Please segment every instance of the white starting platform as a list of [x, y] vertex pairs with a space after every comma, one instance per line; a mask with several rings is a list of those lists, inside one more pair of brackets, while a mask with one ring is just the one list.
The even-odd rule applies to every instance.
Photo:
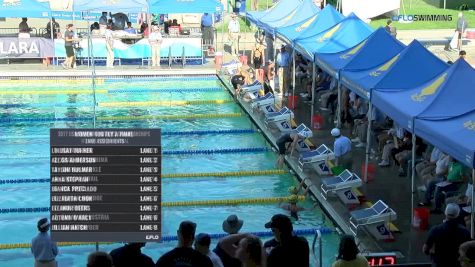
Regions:
[[346, 169], [337, 176], [329, 177], [322, 179], [321, 189], [321, 193], [322, 197], [326, 200], [330, 196], [337, 196], [345, 205], [349, 205], [360, 204], [360, 202], [357, 195], [354, 191], [354, 189], [360, 187], [363, 183], [361, 179], [355, 174]]
[[260, 110], [264, 112], [264, 111], [268, 105], [275, 105], [276, 101], [274, 96], [272, 93], [268, 92], [267, 94], [261, 97], [258, 97], [254, 99], [251, 99], [251, 105], [250, 105], [253, 110]]
[[[307, 164], [316, 164], [320, 166], [320, 163], [325, 163], [326, 160], [333, 160], [335, 157], [333, 151], [324, 144], [321, 144], [317, 149], [308, 151], [301, 154], [300, 153], [299, 160], [299, 169], [302, 171]], [[327, 168], [316, 168], [317, 172], [321, 175], [328, 175], [329, 173], [329, 169], [325, 164], [323, 165]]]
[[392, 233], [389, 229], [389, 223], [397, 219], [397, 213], [392, 209], [385, 203], [381, 200], [379, 200], [374, 204], [368, 208], [357, 210], [350, 212], [350, 229], [356, 237], [358, 232], [361, 228], [365, 228], [369, 233], [379, 240], [388, 239], [393, 239]]
[[302, 123], [295, 129], [292, 131], [302, 136], [303, 136], [307, 137], [304, 139], [299, 140], [297, 144], [296, 149], [299, 153], [310, 151], [310, 146], [309, 148], [308, 144], [304, 141], [308, 138], [311, 138], [313, 135], [313, 133], [311, 129], [304, 124]]
[[264, 122], [267, 128], [272, 127], [277, 128], [280, 132], [284, 133], [285, 132], [290, 132], [292, 129], [290, 125], [291, 125], [291, 121], [294, 117], [294, 113], [289, 109], [286, 107], [281, 108], [279, 111], [271, 111], [269, 110], [273, 110], [273, 105], [271, 106], [266, 106], [264, 110], [270, 112], [264, 112], [265, 117]]

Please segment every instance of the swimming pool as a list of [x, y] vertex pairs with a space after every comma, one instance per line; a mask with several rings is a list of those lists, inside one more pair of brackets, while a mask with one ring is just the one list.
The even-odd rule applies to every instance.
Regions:
[[[163, 133], [162, 140], [162, 174], [219, 173], [257, 171], [259, 175], [251, 176], [197, 177], [173, 179], [164, 178], [162, 182], [162, 202], [185, 201], [229, 200], [288, 196], [287, 188], [298, 183], [287, 171], [274, 173], [276, 156], [266, 141], [215, 76], [185, 76], [181, 77], [113, 78], [99, 78], [97, 84], [96, 128], [161, 128]], [[36, 232], [36, 223], [39, 218], [50, 215], [46, 212], [9, 212], [21, 208], [40, 208], [49, 206], [49, 128], [92, 128], [94, 119], [94, 101], [90, 81], [59, 78], [55, 80], [30, 80], [0, 81], [0, 170], [0, 207], [3, 211], [0, 215], [1, 248], [29, 243]], [[263, 226], [275, 213], [284, 213], [276, 203], [262, 204], [238, 205], [163, 207], [162, 236], [175, 236], [179, 222], [186, 219], [194, 221], [198, 224], [197, 232], [222, 233], [221, 223], [229, 214], [236, 214], [244, 220], [243, 232], [261, 232], [266, 230]], [[294, 222], [294, 229], [306, 229], [322, 227], [333, 229], [333, 225], [319, 210], [313, 209], [311, 201], [307, 200], [301, 204], [309, 209], [300, 213], [300, 219]], [[87, 254], [95, 249], [95, 245], [60, 246], [59, 266], [85, 266]], [[30, 266], [33, 261], [29, 248], [2, 249], [0, 253], [0, 266]], [[173, 241], [158, 243], [148, 243], [143, 251], [156, 261], [159, 256], [176, 245]], [[325, 266], [330, 264], [336, 251], [337, 234], [324, 234]], [[120, 244], [101, 245], [100, 249], [108, 252]], [[313, 235], [307, 236], [311, 244]], [[199, 150], [207, 150], [202, 153], [195, 153]]]

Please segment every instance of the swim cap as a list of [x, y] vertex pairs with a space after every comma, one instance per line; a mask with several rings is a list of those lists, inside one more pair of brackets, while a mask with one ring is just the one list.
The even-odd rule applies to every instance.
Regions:
[[292, 195], [288, 197], [289, 203], [290, 203], [294, 204], [298, 202], [298, 195], [294, 194], [292, 194]]
[[298, 190], [296, 186], [292, 186], [288, 188], [288, 192], [291, 194], [297, 194], [298, 192]]

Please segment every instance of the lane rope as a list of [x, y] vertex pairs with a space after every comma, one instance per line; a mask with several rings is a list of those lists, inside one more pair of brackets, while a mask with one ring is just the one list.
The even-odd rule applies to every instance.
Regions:
[[[336, 231], [332, 228], [326, 227], [320, 227], [318, 228], [314, 228], [294, 229], [294, 234], [299, 236], [314, 235], [319, 230], [323, 234], [330, 234]], [[31, 248], [31, 243], [12, 243], [10, 244], [0, 244], [0, 250], [17, 249], [27, 248]], [[58, 242], [57, 245], [61, 247], [76, 246], [93, 245], [97, 244], [94, 242]], [[256, 232], [247, 232], [250, 234], [260, 237], [269, 237], [273, 236], [272, 231], [258, 231]], [[166, 242], [177, 241], [179, 238], [175, 235], [164, 235], [159, 242]], [[226, 233], [212, 233], [208, 235], [213, 239], [219, 239], [229, 235]], [[105, 242], [101, 242], [98, 244], [102, 245], [121, 244], [119, 243]]]
[[99, 102], [98, 105], [100, 107], [126, 107], [147, 106], [147, 107], [154, 106], [174, 106], [195, 105], [199, 105], [220, 104], [224, 104], [234, 102], [233, 100], [229, 99], [225, 99], [221, 100], [182, 100], [160, 101], [151, 101], [129, 102]]
[[[203, 206], [226, 206], [230, 205], [251, 204], [269, 204], [283, 202], [289, 202], [291, 198], [289, 197], [269, 197], [267, 198], [258, 198], [236, 199], [210, 200], [201, 200], [185, 201], [163, 202], [161, 204], [162, 207], [180, 207]], [[34, 207], [32, 208], [0, 208], [0, 214], [23, 213], [34, 213], [49, 212], [51, 207]], [[298, 200], [303, 201], [305, 198], [305, 196], [298, 196]]]

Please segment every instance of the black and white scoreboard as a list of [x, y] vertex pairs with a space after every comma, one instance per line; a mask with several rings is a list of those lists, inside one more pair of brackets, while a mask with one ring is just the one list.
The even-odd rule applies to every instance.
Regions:
[[135, 242], [158, 241], [161, 237], [161, 134], [160, 129], [50, 129], [51, 175], [50, 197], [51, 211], [51, 234], [54, 241], [71, 242]]

